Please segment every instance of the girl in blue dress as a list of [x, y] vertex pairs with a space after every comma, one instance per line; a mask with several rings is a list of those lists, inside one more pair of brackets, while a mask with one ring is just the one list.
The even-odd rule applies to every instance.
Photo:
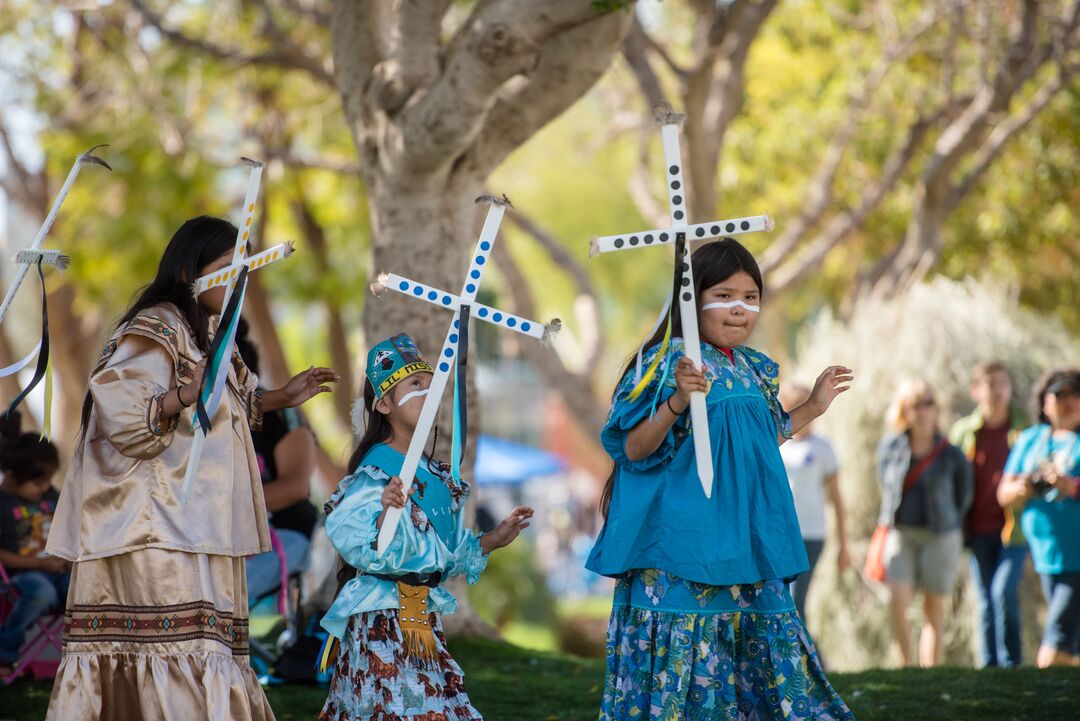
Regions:
[[[663, 328], [646, 343], [643, 368], [664, 353], [643, 392], [634, 396], [635, 376], [625, 369], [600, 439], [616, 464], [601, 501], [606, 520], [587, 563], [588, 569], [618, 579], [607, 639], [607, 666], [600, 720], [697, 719], [854, 719], [825, 677], [812, 642], [794, 606], [786, 584], [809, 568], [779, 444], [824, 412], [852, 378], [850, 369], [835, 365], [823, 371], [806, 403], [787, 412], [778, 401], [778, 365], [764, 354], [743, 345], [756, 325], [764, 283], [754, 257], [731, 238], [699, 246], [692, 256], [703, 365], [699, 370], [684, 354], [677, 305], [673, 312], [670, 346], [663, 351]], [[688, 409], [691, 392], [706, 392], [715, 475], [711, 499], [704, 496], [697, 475]]]
[[[344, 560], [338, 595], [321, 622], [332, 638], [340, 640], [328, 696], [319, 721], [474, 721], [482, 718], [465, 691], [462, 671], [447, 649], [439, 616], [457, 610], [455, 597], [439, 584], [462, 573], [474, 584], [486, 566], [489, 552], [512, 542], [529, 523], [533, 510], [518, 506], [494, 531], [480, 536], [464, 526], [463, 515], [470, 488], [464, 479], [455, 482], [449, 464], [426, 458], [421, 461], [408, 500], [403, 493], [399, 475], [432, 377], [432, 370], [408, 335], [399, 334], [377, 345], [369, 351], [362, 408], [354, 408], [354, 421], [359, 413], [364, 418], [364, 433], [348, 464], [349, 473], [326, 503], [326, 530], [332, 544]], [[392, 506], [406, 510], [386, 554], [377, 556], [375, 543], [385, 510]]]

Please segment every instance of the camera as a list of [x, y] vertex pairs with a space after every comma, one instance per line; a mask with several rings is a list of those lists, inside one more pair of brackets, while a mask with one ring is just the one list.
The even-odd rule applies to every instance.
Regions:
[[1044, 496], [1053, 488], [1053, 484], [1046, 478], [1042, 469], [1035, 471], [1027, 477], [1027, 483], [1037, 495]]

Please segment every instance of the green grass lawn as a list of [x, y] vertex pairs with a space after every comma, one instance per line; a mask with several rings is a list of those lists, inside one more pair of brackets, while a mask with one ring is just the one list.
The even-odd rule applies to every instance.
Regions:
[[[1080, 668], [1042, 671], [1032, 668], [981, 671], [951, 668], [930, 670], [874, 671], [829, 676], [861, 721], [1062, 721], [1080, 719]], [[502, 643], [471, 639], [453, 641], [450, 646], [466, 672], [469, 695], [488, 721], [595, 721], [603, 669], [602, 662], [522, 649]], [[44, 716], [51, 686], [21, 681], [10, 687], [0, 689], [0, 719], [40, 721]], [[326, 698], [324, 688], [295, 686], [270, 687], [267, 693], [280, 721], [312, 720]]]

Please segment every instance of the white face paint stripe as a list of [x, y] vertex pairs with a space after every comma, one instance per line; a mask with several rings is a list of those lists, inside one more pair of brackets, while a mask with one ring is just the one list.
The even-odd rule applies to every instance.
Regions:
[[429, 391], [428, 389], [424, 389], [411, 392], [404, 395], [398, 402], [398, 406], [400, 407], [413, 398], [418, 397], [423, 397], [428, 395]]
[[760, 306], [754, 305], [750, 305], [739, 300], [728, 302], [717, 302], [706, 304], [702, 307], [702, 311], [713, 309], [727, 309], [737, 307], [741, 307], [750, 312], [760, 312]]

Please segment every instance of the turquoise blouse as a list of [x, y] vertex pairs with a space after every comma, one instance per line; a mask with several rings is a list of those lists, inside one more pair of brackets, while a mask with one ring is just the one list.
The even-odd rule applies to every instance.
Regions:
[[[791, 437], [790, 419], [778, 400], [778, 365], [764, 354], [745, 346], [733, 349], [734, 363], [714, 347], [703, 342], [701, 353], [711, 388], [706, 396], [716, 477], [711, 498], [704, 497], [697, 474], [688, 412], [679, 419], [654, 453], [642, 460], [629, 460], [624, 449], [628, 432], [675, 392], [674, 367], [683, 354], [683, 340], [676, 338], [648, 388], [634, 401], [627, 398], [635, 383], [631, 373], [619, 384], [607, 423], [601, 433], [601, 441], [615, 463], [615, 481], [608, 516], [586, 565], [590, 570], [616, 578], [634, 569], [657, 569], [688, 581], [716, 585], [752, 584], [761, 581], [793, 578], [807, 570], [808, 562], [786, 473], [778, 447], [778, 436]], [[652, 349], [642, 361], [646, 368], [658, 350]]]
[[[477, 534], [463, 526], [463, 512], [470, 490], [467, 482], [457, 486], [451, 477], [449, 464], [432, 464], [432, 470], [424, 460], [417, 471], [415, 483], [417, 491], [406, 500], [405, 512], [392, 541], [383, 556], [378, 556], [374, 547], [378, 535], [377, 522], [383, 510], [380, 499], [386, 483], [401, 472], [404, 455], [385, 444], [378, 444], [366, 454], [356, 472], [342, 480], [327, 503], [326, 531], [332, 545], [347, 563], [363, 572], [346, 583], [321, 621], [322, 626], [332, 635], [342, 639], [350, 616], [369, 611], [397, 609], [399, 604], [396, 583], [363, 574], [371, 573], [394, 576], [407, 573], [430, 574], [441, 572], [444, 579], [465, 573], [469, 583], [475, 583], [486, 566], [487, 556], [482, 553]], [[455, 597], [442, 586], [431, 589], [428, 608], [437, 613], [453, 613], [457, 606]]]
[[[1024, 506], [1021, 518], [1021, 524], [1029, 545], [1035, 569], [1040, 574], [1080, 573], [1080, 501], [1055, 489], [1043, 496], [1031, 498]], [[1063, 439], [1053, 437], [1049, 424], [1039, 424], [1023, 431], [1013, 446], [1003, 473], [1020, 475], [1032, 472], [1045, 460], [1052, 458], [1059, 471], [1073, 477], [1080, 476], [1080, 436], [1074, 433]]]

